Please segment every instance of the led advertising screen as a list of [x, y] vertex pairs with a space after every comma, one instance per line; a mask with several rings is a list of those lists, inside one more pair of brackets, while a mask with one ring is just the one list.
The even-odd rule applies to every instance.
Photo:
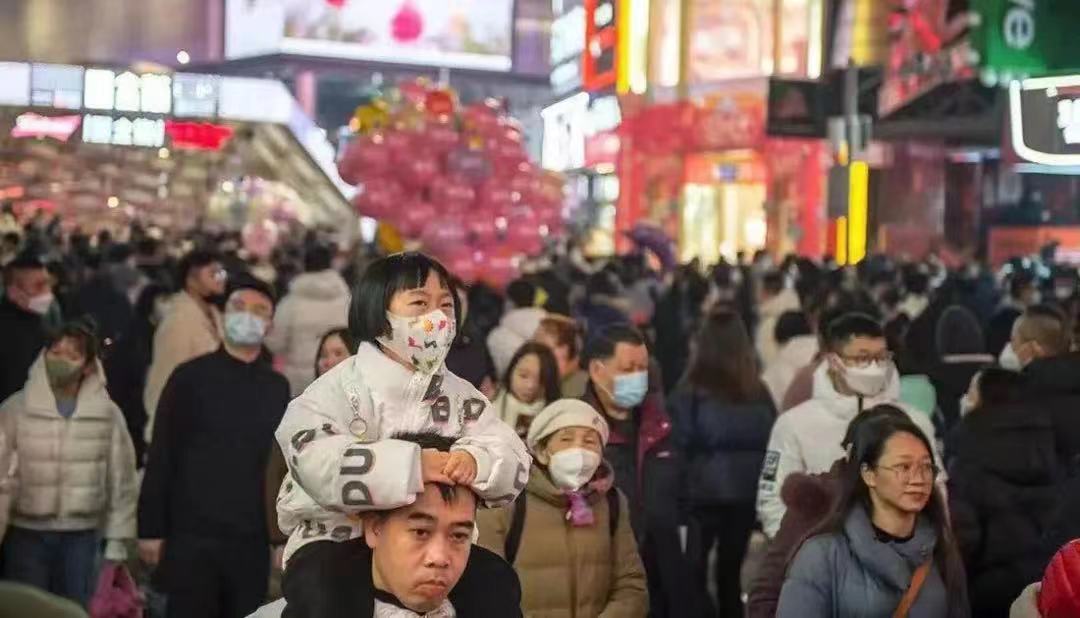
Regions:
[[226, 0], [226, 57], [236, 58], [278, 53], [481, 70], [507, 71], [512, 68], [513, 0]]

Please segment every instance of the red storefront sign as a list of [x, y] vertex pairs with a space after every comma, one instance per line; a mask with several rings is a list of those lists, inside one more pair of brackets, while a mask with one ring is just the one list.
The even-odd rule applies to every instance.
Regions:
[[165, 120], [165, 132], [169, 136], [174, 147], [201, 150], [220, 150], [232, 136], [234, 131], [230, 126], [216, 124], [196, 122]]
[[582, 82], [585, 90], [592, 92], [614, 87], [617, 81], [618, 61], [618, 33], [617, 22], [618, 0], [585, 0], [584, 5], [585, 10], [586, 44], [582, 59]]

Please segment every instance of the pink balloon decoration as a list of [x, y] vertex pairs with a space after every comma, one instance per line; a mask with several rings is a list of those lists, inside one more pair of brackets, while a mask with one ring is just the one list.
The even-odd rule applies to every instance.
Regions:
[[498, 182], [493, 182], [489, 180], [478, 189], [477, 194], [477, 202], [478, 206], [485, 210], [495, 213], [500, 213], [506, 210], [513, 204], [513, 192]]
[[476, 247], [482, 247], [490, 245], [495, 241], [497, 234], [497, 229], [494, 220], [494, 216], [486, 213], [481, 213], [477, 218], [470, 220], [465, 224], [469, 242]]
[[403, 235], [410, 238], [415, 238], [419, 236], [429, 222], [436, 217], [436, 210], [434, 206], [427, 202], [416, 200], [405, 201], [395, 212], [394, 217], [395, 224]]
[[390, 154], [390, 161], [395, 165], [399, 165], [415, 155], [414, 148], [414, 135], [402, 131], [389, 131], [385, 133], [385, 142]]
[[384, 174], [390, 169], [390, 150], [380, 134], [366, 137], [355, 139], [348, 144], [338, 164], [338, 171], [344, 181], [351, 185], [359, 184], [366, 177], [372, 177]]
[[445, 210], [459, 212], [467, 209], [475, 202], [476, 192], [472, 185], [462, 179], [452, 176], [434, 178], [431, 184], [431, 198], [433, 203]]
[[444, 257], [443, 262], [447, 269], [453, 274], [467, 283], [473, 283], [477, 278], [479, 269], [473, 258], [473, 251], [465, 246], [454, 250], [449, 251]]
[[491, 163], [482, 152], [471, 150], [462, 146], [448, 152], [447, 159], [447, 170], [449, 174], [458, 176], [473, 184], [479, 184], [488, 178], [491, 174]]
[[402, 188], [398, 182], [388, 177], [377, 177], [369, 179], [364, 182], [361, 190], [354, 199], [354, 206], [359, 214], [378, 219], [385, 218], [396, 208], [403, 196]]
[[443, 254], [458, 250], [465, 246], [466, 230], [457, 217], [437, 217], [428, 222], [421, 235], [421, 240], [427, 250]]
[[460, 141], [460, 135], [454, 127], [443, 123], [434, 122], [429, 123], [422, 138], [436, 153], [446, 153], [457, 147]]
[[414, 189], [423, 189], [429, 186], [439, 175], [440, 167], [436, 158], [432, 155], [424, 153], [420, 153], [405, 161], [400, 168], [400, 176], [403, 183]]
[[268, 258], [277, 244], [279, 236], [279, 229], [277, 224], [267, 218], [257, 222], [249, 222], [242, 229], [241, 235], [244, 248], [255, 257], [262, 258]]
[[494, 254], [479, 251], [473, 256], [479, 270], [477, 278], [498, 289], [502, 289], [519, 275], [512, 256]]

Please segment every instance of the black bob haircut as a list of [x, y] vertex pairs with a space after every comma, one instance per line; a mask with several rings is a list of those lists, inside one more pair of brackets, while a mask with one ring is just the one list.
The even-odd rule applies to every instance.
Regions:
[[58, 327], [48, 332], [45, 347], [48, 350], [64, 339], [72, 339], [79, 345], [88, 363], [94, 363], [100, 358], [101, 348], [97, 333], [96, 326], [91, 318], [83, 318], [63, 323]]
[[622, 343], [634, 346], [646, 345], [646, 340], [643, 334], [635, 327], [629, 324], [615, 324], [605, 328], [593, 336], [589, 338], [584, 351], [583, 359], [586, 366], [593, 360], [604, 360], [613, 358], [617, 344]]
[[881, 338], [885, 337], [884, 329], [879, 321], [867, 314], [855, 312], [851, 312], [840, 316], [829, 324], [826, 334], [827, 347], [832, 351], [836, 351], [854, 337]]
[[[399, 292], [423, 287], [430, 274], [434, 272], [451, 294], [454, 305], [454, 318], [456, 323], [460, 318], [458, 301], [449, 272], [442, 264], [433, 258], [418, 252], [405, 252], [391, 255], [373, 262], [366, 270], [354, 288], [349, 313], [349, 329], [356, 341], [374, 343], [377, 337], [389, 334], [390, 328], [386, 316], [392, 297]], [[455, 324], [460, 333], [460, 323]]]

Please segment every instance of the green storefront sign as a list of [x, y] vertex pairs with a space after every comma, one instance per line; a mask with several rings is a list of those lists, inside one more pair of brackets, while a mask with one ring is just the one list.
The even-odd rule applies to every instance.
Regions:
[[1080, 0], [971, 0], [971, 9], [976, 18], [976, 24], [971, 31], [971, 40], [975, 49], [979, 54], [983, 75], [994, 81], [1003, 82], [1017, 78], [1080, 71]]

